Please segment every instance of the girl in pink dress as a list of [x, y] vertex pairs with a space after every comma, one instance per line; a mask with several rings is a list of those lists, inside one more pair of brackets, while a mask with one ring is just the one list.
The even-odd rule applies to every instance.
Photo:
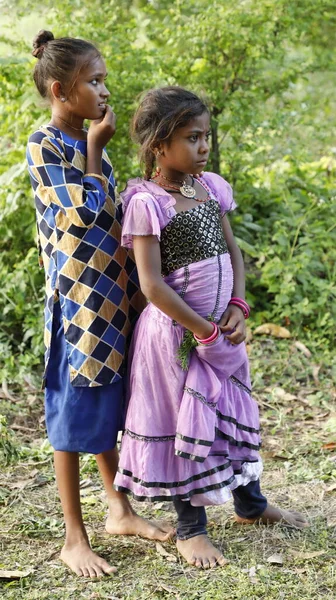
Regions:
[[300, 528], [307, 523], [302, 515], [270, 506], [260, 490], [259, 479], [263, 468], [259, 455], [260, 440], [258, 406], [251, 396], [248, 360], [245, 345], [245, 320], [250, 311], [245, 299], [245, 284], [243, 260], [232, 233], [227, 216], [235, 207], [230, 185], [218, 175], [203, 171], [208, 160], [210, 119], [208, 108], [195, 94], [178, 87], [167, 87], [148, 91], [134, 118], [134, 131], [146, 167], [144, 179], [131, 179], [122, 195], [123, 211], [122, 245], [134, 248], [141, 288], [150, 302], [138, 321], [133, 339], [130, 360], [128, 407], [118, 472], [115, 481], [116, 490], [132, 494], [138, 500], [173, 500], [178, 516], [177, 548], [190, 564], [205, 568], [226, 564], [226, 560], [207, 538], [205, 506], [224, 503], [233, 495], [236, 519], [241, 522], [272, 522], [284, 520]]

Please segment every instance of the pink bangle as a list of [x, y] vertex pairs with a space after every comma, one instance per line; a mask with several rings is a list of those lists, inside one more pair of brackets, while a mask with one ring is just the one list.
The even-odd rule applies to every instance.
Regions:
[[219, 331], [218, 325], [213, 322], [211, 322], [214, 328], [212, 333], [209, 337], [205, 339], [201, 339], [194, 335], [195, 340], [199, 343], [204, 344], [209, 344], [214, 341], [217, 338]]
[[228, 304], [230, 304], [238, 306], [242, 311], [245, 319], [249, 318], [250, 312], [250, 308], [247, 302], [244, 300], [238, 297], [232, 297]]

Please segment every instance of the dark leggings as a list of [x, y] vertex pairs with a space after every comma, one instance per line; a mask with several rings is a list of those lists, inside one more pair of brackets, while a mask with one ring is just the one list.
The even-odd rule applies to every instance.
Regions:
[[[190, 504], [190, 501], [185, 501], [175, 498], [174, 504], [178, 517], [177, 538], [183, 540], [207, 533], [206, 527], [207, 521], [206, 512], [204, 507], [195, 507]], [[267, 506], [267, 501], [260, 491], [260, 480], [252, 481], [246, 486], [240, 486], [232, 491], [235, 511], [237, 515], [243, 518], [257, 518], [264, 512]]]

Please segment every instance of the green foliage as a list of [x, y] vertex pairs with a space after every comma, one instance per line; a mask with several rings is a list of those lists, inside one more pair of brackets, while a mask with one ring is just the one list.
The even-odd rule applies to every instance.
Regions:
[[239, 210], [232, 223], [246, 258], [248, 291], [256, 323], [273, 319], [311, 337], [332, 343], [335, 299], [335, 165], [332, 129], [334, 111], [335, 57], [332, 41], [336, 27], [332, 0], [262, 0], [258, 1], [195, 0], [185, 3], [175, 0], [103, 0], [99, 2], [64, 0], [47, 2], [28, 18], [25, 2], [6, 0], [2, 5], [5, 26], [0, 29], [0, 43], [4, 50], [0, 59], [0, 310], [0, 378], [15, 381], [42, 361], [43, 274], [38, 268], [35, 244], [35, 223], [33, 201], [25, 166], [25, 147], [28, 135], [49, 118], [48, 110], [37, 97], [32, 80], [33, 60], [30, 55], [30, 38], [25, 38], [26, 23], [30, 29], [50, 28], [56, 36], [73, 35], [91, 40], [98, 45], [106, 59], [111, 102], [118, 116], [118, 131], [108, 147], [121, 188], [129, 177], [140, 174], [135, 149], [129, 137], [129, 123], [140, 94], [151, 86], [179, 83], [205, 96], [212, 111], [212, 154], [209, 168], [222, 173], [234, 187]]
[[0, 414], [0, 464], [7, 465], [13, 461], [17, 460], [19, 456], [19, 452], [15, 443], [15, 437], [13, 432], [8, 427], [6, 418]]

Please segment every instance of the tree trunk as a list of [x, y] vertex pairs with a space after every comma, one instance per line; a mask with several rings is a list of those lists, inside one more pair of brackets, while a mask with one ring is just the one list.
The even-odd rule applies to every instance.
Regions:
[[217, 118], [213, 115], [211, 122], [211, 132], [212, 144], [211, 157], [212, 169], [214, 173], [220, 174], [220, 154], [218, 136], [218, 122]]

